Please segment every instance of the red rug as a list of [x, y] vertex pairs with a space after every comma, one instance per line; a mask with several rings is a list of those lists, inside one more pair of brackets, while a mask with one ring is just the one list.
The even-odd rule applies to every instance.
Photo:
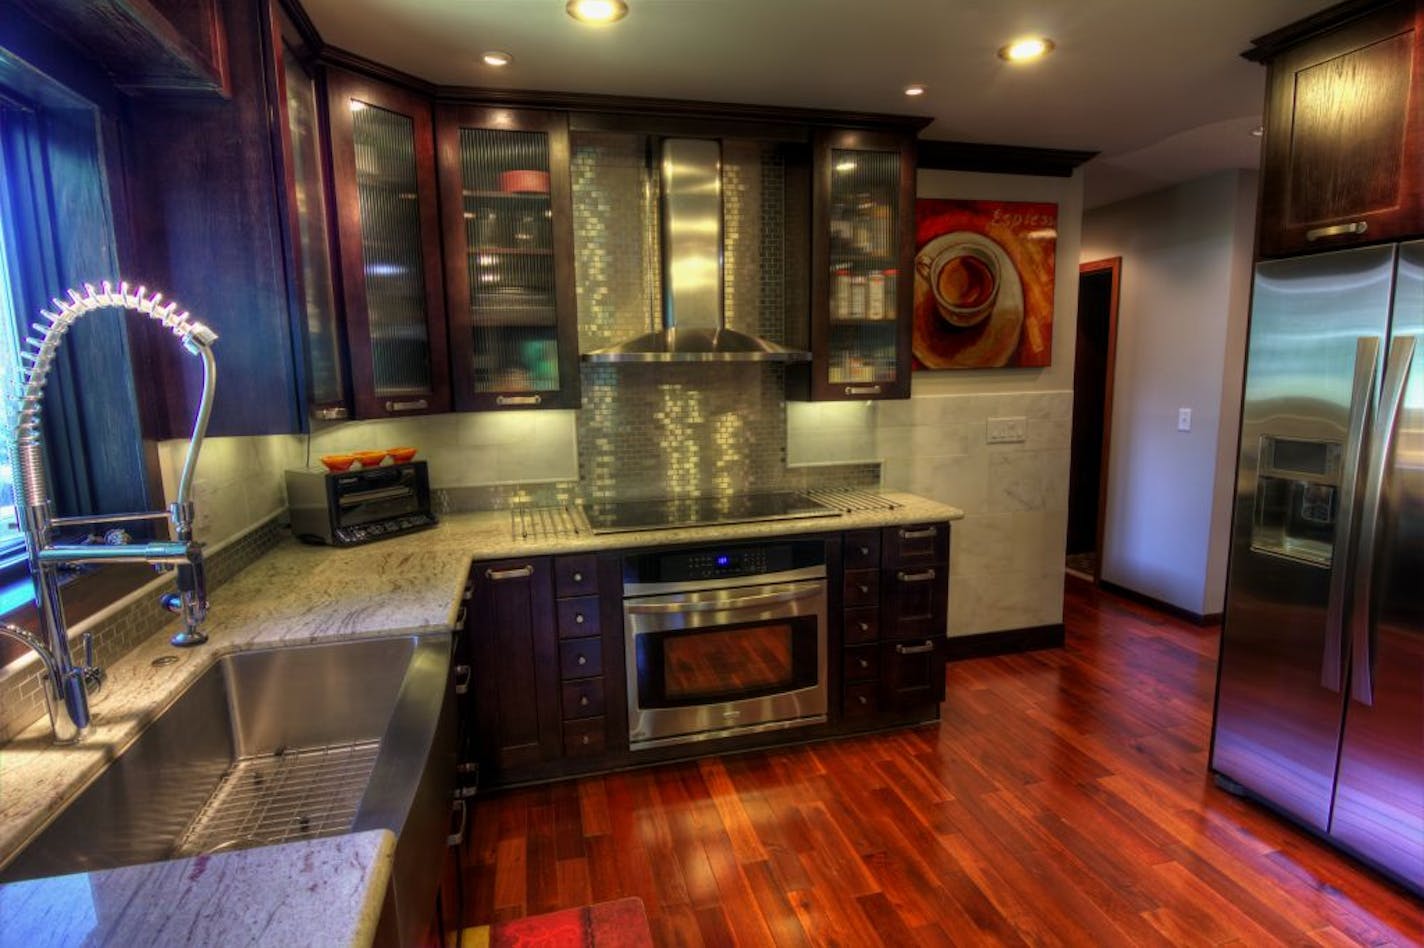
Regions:
[[631, 897], [613, 901], [466, 929], [459, 934], [459, 948], [568, 948], [654, 948], [643, 904], [639, 898]]

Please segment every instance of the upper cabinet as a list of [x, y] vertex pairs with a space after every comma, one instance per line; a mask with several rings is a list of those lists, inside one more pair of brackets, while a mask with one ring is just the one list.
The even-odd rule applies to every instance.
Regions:
[[437, 135], [452, 383], [456, 409], [576, 408], [579, 404], [576, 310], [574, 294], [568, 123], [563, 113], [447, 105], [438, 110]]
[[353, 403], [357, 417], [370, 418], [448, 411], [451, 403], [446, 343], [446, 321], [435, 169], [432, 105], [424, 96], [333, 68], [327, 73], [330, 138], [340, 281], [343, 298]]
[[911, 318], [914, 194], [914, 135], [862, 130], [822, 130], [814, 136], [812, 163], [810, 365], [792, 373], [792, 397], [826, 400], [904, 398], [910, 395]]
[[306, 402], [312, 417], [328, 420], [348, 418], [348, 390], [343, 363], [344, 347], [338, 315], [332, 269], [323, 156], [323, 127], [319, 116], [317, 78], [303, 60], [301, 36], [288, 16], [273, 2], [271, 32], [273, 43], [273, 104], [278, 114], [275, 132], [282, 160], [279, 181], [286, 219], [293, 319], [305, 356]]
[[1341, 22], [1309, 20], [1259, 39], [1248, 57], [1266, 62], [1269, 68], [1262, 166], [1259, 254], [1270, 257], [1424, 234], [1424, 21], [1424, 0], [1398, 0], [1368, 14]]

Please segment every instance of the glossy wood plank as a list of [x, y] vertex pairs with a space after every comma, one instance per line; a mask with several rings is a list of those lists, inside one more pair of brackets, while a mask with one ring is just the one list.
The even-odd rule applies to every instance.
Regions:
[[1072, 582], [1065, 605], [1065, 648], [951, 663], [940, 723], [915, 729], [651, 768], [496, 794], [478, 801], [465, 862], [469, 924], [634, 895], [644, 899], [657, 944], [698, 946], [1037, 944], [1161, 945], [1230, 944], [1406, 945], [1424, 942], [1419, 901], [1273, 814], [1215, 788], [1206, 770], [1218, 633]]

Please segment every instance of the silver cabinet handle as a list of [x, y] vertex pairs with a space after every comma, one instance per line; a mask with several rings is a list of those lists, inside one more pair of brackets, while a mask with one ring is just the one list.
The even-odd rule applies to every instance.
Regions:
[[862, 594], [869, 594], [870, 590], [869, 586], [865, 584], [858, 584], [857, 589]]
[[846, 395], [877, 395], [882, 393], [882, 386], [878, 385], [871, 385], [867, 386], [846, 386], [844, 390]]
[[455, 693], [461, 695], [465, 694], [469, 691], [469, 687], [472, 679], [472, 667], [468, 665], [456, 665], [453, 670], [453, 674], [455, 682]]
[[1306, 231], [1305, 236], [1306, 241], [1313, 242], [1317, 240], [1331, 237], [1351, 235], [1358, 235], [1366, 233], [1369, 225], [1364, 221], [1354, 221], [1347, 223], [1310, 229]]
[[907, 540], [931, 538], [937, 536], [937, 527], [933, 526], [930, 527], [912, 530], [903, 528], [899, 529], [899, 535], [901, 539]]
[[343, 407], [326, 407], [315, 409], [312, 413], [314, 417], [320, 420], [343, 420], [349, 417], [349, 411]]
[[1381, 411], [1372, 440], [1352, 593], [1352, 697], [1361, 704], [1373, 705], [1373, 657], [1370, 653], [1371, 596], [1376, 544], [1385, 483], [1397, 433], [1399, 417], [1416, 347], [1416, 336], [1396, 337], [1390, 347], [1381, 400]]
[[488, 569], [484, 572], [488, 580], [495, 581], [510, 580], [529, 577], [534, 571], [532, 565], [526, 565], [520, 567], [502, 570]]
[[496, 404], [502, 406], [536, 406], [542, 403], [542, 396], [537, 395], [513, 396], [497, 396], [496, 400]]
[[1336, 534], [1340, 538], [1336, 555], [1339, 559], [1331, 573], [1324, 649], [1322, 654], [1321, 685], [1337, 694], [1342, 686], [1344, 661], [1345, 605], [1350, 578], [1349, 559], [1353, 554], [1355, 541], [1354, 502], [1366, 455], [1363, 448], [1368, 434], [1370, 408], [1374, 404], [1380, 345], [1379, 337], [1363, 336], [1357, 339], [1355, 364], [1349, 415], [1346, 451], [1341, 474], [1341, 502], [1338, 506]]
[[467, 824], [468, 811], [466, 800], [462, 798], [457, 798], [452, 803], [452, 809], [459, 814], [458, 829], [447, 837], [446, 846], [459, 846], [463, 841]]
[[860, 556], [864, 557], [868, 557], [870, 553], [870, 549], [866, 546], [860, 546], [858, 549]]
[[584, 581], [584, 576], [581, 571], [575, 571], [571, 577], [572, 581], [576, 583], [580, 583]]
[[868, 670], [869, 666], [869, 662], [864, 658], [858, 658], [857, 660], [860, 668], [863, 670]]
[[575, 664], [579, 666], [583, 666], [587, 664], [588, 660], [586, 656], [582, 654], [578, 654], [575, 659]]
[[423, 410], [429, 407], [428, 401], [424, 399], [416, 399], [405, 401], [386, 401], [384, 404], [385, 410], [389, 412], [398, 412], [419, 410]]
[[858, 622], [858, 626], [861, 632], [865, 632], [869, 631], [870, 627], [869, 623], [862, 620]]
[[930, 568], [917, 573], [908, 573], [904, 571], [897, 572], [897, 578], [900, 582], [907, 583], [914, 583], [932, 581], [936, 575], [935, 569]]
[[586, 695], [582, 695], [579, 699], [579, 707], [588, 707], [590, 703], [590, 698]]
[[926, 641], [923, 645], [911, 646], [900, 644], [896, 645], [897, 654], [906, 655], [923, 654], [932, 652], [934, 649], [934, 645], [933, 641]]
[[467, 617], [467, 607], [462, 605], [459, 610], [454, 625], [454, 631], [459, 632], [464, 630]]
[[585, 623], [585, 617], [583, 613], [580, 612], [575, 614], [574, 619], [575, 624], [581, 625]]
[[864, 695], [858, 695], [857, 698], [858, 702], [863, 706], [868, 704], [868, 698]]

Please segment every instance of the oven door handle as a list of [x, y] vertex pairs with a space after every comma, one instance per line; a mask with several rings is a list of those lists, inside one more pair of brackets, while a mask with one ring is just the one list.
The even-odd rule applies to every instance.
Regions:
[[823, 591], [819, 583], [802, 588], [761, 595], [692, 601], [647, 603], [625, 602], [624, 609], [627, 614], [655, 614], [662, 615], [695, 612], [740, 610], [790, 602], [820, 596]]

